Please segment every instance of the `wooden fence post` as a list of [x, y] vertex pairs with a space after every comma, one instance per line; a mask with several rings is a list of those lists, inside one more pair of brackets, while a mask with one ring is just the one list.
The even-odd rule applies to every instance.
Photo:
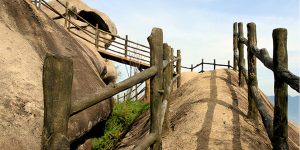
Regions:
[[228, 69], [230, 69], [230, 60], [228, 60]]
[[67, 132], [68, 128], [68, 122], [70, 113], [71, 105], [71, 95], [72, 87], [73, 71], [73, 67], [72, 60], [68, 58], [61, 56], [54, 55], [54, 56], [47, 55], [45, 59], [43, 70], [43, 82], [44, 104], [44, 122], [42, 140], [43, 149], [49, 150], [70, 149], [70, 144], [68, 140]]
[[127, 51], [128, 47], [128, 35], [126, 35], [125, 38], [125, 46], [124, 44], [125, 48], [125, 58], [127, 58], [128, 54], [128, 49]]
[[193, 64], [191, 64], [191, 72], [193, 72]]
[[[169, 95], [171, 92], [171, 83], [173, 76], [172, 71], [173, 63], [169, 63], [165, 69], [164, 72], [164, 89], [165, 91], [163, 100], [167, 100], [167, 104], [164, 119], [164, 131], [168, 132], [169, 130], [170, 132], [170, 124], [169, 111], [170, 103], [169, 99]], [[163, 56], [165, 61], [166, 59], [169, 62], [171, 62], [173, 58], [172, 54], [172, 50], [170, 46], [168, 44], [164, 44], [163, 46], [164, 50]], [[162, 115], [164, 115], [163, 113]]]
[[118, 94], [117, 96], [117, 102], [120, 102], [119, 98], [120, 99]]
[[127, 101], [126, 100], [126, 93], [124, 91], [123, 95], [124, 93], [123, 98], [123, 102]]
[[178, 75], [177, 82], [177, 88], [179, 88], [181, 84], [181, 51], [179, 50], [177, 50], [177, 58], [179, 58], [176, 64], [176, 71], [179, 76]]
[[99, 33], [98, 24], [96, 24], [95, 33], [95, 46], [98, 50], [99, 46]]
[[[244, 52], [244, 47], [243, 43], [239, 41], [238, 44], [239, 55], [239, 59], [238, 64], [239, 62], [239, 68], [244, 67], [245, 67]], [[242, 87], [243, 87], [245, 83], [245, 79], [242, 73], [241, 69], [239, 69], [239, 86]], [[244, 36], [243, 31], [243, 23], [241, 22], [239, 23], [238, 24], [238, 35], [239, 37], [243, 37]]]
[[248, 115], [247, 113], [248, 118], [253, 119], [256, 124], [258, 124], [258, 111], [254, 101], [255, 97], [254, 93], [252, 90], [251, 86], [255, 86], [257, 89], [258, 84], [257, 77], [256, 62], [256, 58], [254, 54], [252, 53], [251, 48], [256, 47], [257, 45], [256, 27], [255, 23], [248, 23], [247, 25], [247, 29], [248, 35], [247, 33], [248, 39], [247, 53], [248, 67], [248, 85], [247, 83], [248, 89]]
[[149, 79], [145, 81], [145, 97], [144, 101], [148, 103], [150, 102], [150, 79]]
[[204, 72], [204, 59], [203, 58], [201, 64], [202, 64], [201, 68], [201, 72]]
[[38, 8], [41, 9], [42, 2], [43, 1], [39, 0], [39, 3]]
[[233, 25], [233, 53], [234, 51], [233, 60], [233, 68], [236, 72], [237, 71], [238, 63], [238, 48], [237, 50], [238, 44], [238, 34], [237, 27], [237, 23], [236, 21]]
[[68, 25], [69, 11], [69, 2], [66, 2], [65, 16], [65, 22], [64, 27], [68, 28], [69, 29]]
[[150, 80], [150, 95], [151, 93], [150, 100], [150, 109], [151, 107], [150, 113], [151, 111], [150, 118], [150, 134], [153, 133], [155, 134], [157, 139], [153, 145], [151, 145], [151, 149], [157, 150], [161, 149], [161, 138], [159, 138], [160, 134], [159, 127], [160, 129], [161, 121], [160, 122], [161, 114], [161, 108], [163, 96], [162, 89], [163, 91], [163, 33], [161, 29], [157, 28], [153, 28], [151, 34], [148, 38], [149, 46], [150, 44], [150, 53], [151, 57], [150, 64], [152, 66], [156, 66], [158, 70], [156, 75], [152, 78]]
[[135, 90], [136, 88], [135, 93], [135, 100], [138, 100], [138, 87], [139, 86], [135, 85]]
[[273, 133], [273, 137], [272, 141], [273, 149], [288, 149], [288, 142], [287, 144], [288, 136], [288, 122], [287, 109], [288, 93], [287, 84], [283, 81], [279, 75], [281, 68], [285, 68], [288, 69], [288, 64], [287, 43], [287, 30], [283, 28], [278, 28], [273, 30], [273, 57], [274, 75], [275, 81], [274, 85], [275, 99], [274, 112]]
[[214, 70], [216, 70], [216, 60], [214, 58], [214, 65], [213, 63], [214, 66]]

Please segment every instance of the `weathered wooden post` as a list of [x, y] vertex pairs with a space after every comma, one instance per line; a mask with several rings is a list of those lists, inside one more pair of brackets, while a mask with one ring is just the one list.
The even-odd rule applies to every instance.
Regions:
[[[163, 123], [164, 131], [166, 132], [170, 131], [170, 126], [169, 109], [170, 105], [169, 96], [171, 92], [171, 84], [173, 75], [172, 72], [173, 63], [169, 63], [165, 69], [164, 70], [164, 91], [165, 91], [163, 99], [167, 101], [167, 105], [166, 107], [165, 114], [161, 114], [164, 115], [164, 125]], [[172, 51], [171, 47], [167, 44], [164, 43], [163, 48], [164, 52], [163, 53], [164, 60], [171, 62], [173, 60]]]
[[42, 2], [43, 1], [39, 0], [39, 5], [38, 6], [40, 10], [41, 8]]
[[193, 72], [193, 64], [191, 64], [191, 72]]
[[203, 58], [201, 64], [202, 64], [201, 68], [201, 72], [204, 72], [204, 59]]
[[237, 27], [237, 23], [236, 21], [233, 25], [233, 54], [234, 52], [233, 59], [233, 67], [234, 71], [237, 71], [238, 63], [238, 48], [237, 50], [238, 44], [238, 34]]
[[95, 31], [95, 46], [98, 50], [99, 46], [99, 31], [98, 24], [96, 24]]
[[149, 79], [145, 81], [145, 97], [144, 101], [148, 103], [150, 102], [150, 79]]
[[257, 77], [256, 62], [256, 58], [254, 54], [253, 54], [251, 50], [252, 48], [257, 46], [256, 26], [255, 23], [248, 23], [247, 25], [247, 29], [248, 35], [247, 33], [248, 41], [247, 51], [248, 69], [248, 111], [248, 115], [247, 113], [248, 118], [253, 119], [256, 124], [258, 124], [258, 112], [257, 108], [255, 104], [255, 100], [254, 90], [253, 92], [251, 86], [255, 86], [257, 89], [258, 84]]
[[213, 63], [214, 66], [214, 70], [216, 70], [216, 60], [214, 58], [214, 65]]
[[228, 69], [230, 69], [230, 60], [228, 60]]
[[117, 102], [120, 102], [120, 98], [118, 94], [117, 97]]
[[279, 73], [282, 67], [283, 68], [288, 69], [288, 64], [287, 43], [287, 30], [283, 28], [278, 28], [273, 30], [273, 62], [275, 83], [274, 84], [275, 99], [274, 112], [273, 133], [273, 137], [272, 141], [273, 149], [288, 149], [288, 142], [287, 144], [288, 136], [288, 118], [287, 114], [288, 104], [287, 106], [288, 98], [288, 90], [287, 85], [281, 78]]
[[181, 85], [181, 51], [179, 50], [177, 50], [177, 58], [179, 58], [176, 64], [176, 71], [179, 76], [178, 75], [177, 82], [177, 87], [178, 89]]
[[43, 149], [50, 150], [70, 149], [70, 144], [68, 140], [67, 132], [68, 128], [68, 122], [70, 113], [71, 105], [71, 97], [73, 74], [73, 65], [71, 59], [66, 57], [55, 55], [47, 55], [44, 62], [43, 73], [43, 82], [44, 104], [44, 122], [42, 140]]
[[[244, 52], [244, 46], [242, 42], [240, 40], [238, 43], [239, 57], [239, 62], [238, 60], [239, 65], [239, 68], [244, 67], [245, 67]], [[245, 83], [245, 79], [242, 73], [241, 69], [239, 69], [239, 86], [243, 87]], [[243, 31], [243, 23], [241, 22], [239, 23], [238, 24], [238, 34], [239, 38], [243, 37], [244, 36]]]
[[68, 23], [69, 15], [69, 2], [66, 2], [65, 16], [65, 22], [64, 27], [68, 28], [69, 29]]
[[124, 54], [126, 59], [128, 55], [128, 35], [126, 35], [125, 38], [125, 46], [124, 44], [125, 48], [125, 53]]
[[135, 85], [135, 90], [136, 88], [135, 93], [135, 100], [138, 100], [138, 87], [139, 86]]
[[161, 124], [160, 117], [161, 119], [161, 108], [163, 96], [163, 73], [163, 33], [161, 29], [157, 28], [153, 28], [152, 31], [151, 35], [148, 37], [148, 41], [151, 49], [150, 54], [151, 55], [150, 64], [152, 66], [156, 66], [158, 70], [156, 75], [152, 78], [150, 80], [150, 88], [151, 86], [150, 92], [151, 96], [150, 97], [150, 110], [151, 113], [150, 118], [150, 134], [153, 133], [155, 134], [157, 139], [153, 145], [151, 145], [151, 149], [157, 150], [161, 149], [161, 142], [160, 133], [159, 129]]
[[123, 95], [124, 93], [123, 98], [123, 102], [127, 101], [126, 100], [126, 93], [124, 91]]

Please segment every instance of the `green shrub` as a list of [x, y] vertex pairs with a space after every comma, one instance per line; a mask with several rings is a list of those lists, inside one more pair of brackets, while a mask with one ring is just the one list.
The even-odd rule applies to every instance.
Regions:
[[112, 114], [105, 124], [104, 134], [102, 137], [93, 139], [93, 149], [96, 150], [108, 150], [113, 148], [113, 147], [119, 140], [122, 132], [128, 129], [129, 126], [134, 120], [137, 117], [142, 113], [149, 108], [149, 104], [146, 104], [140, 101], [134, 101], [128, 100], [124, 102], [115, 102]]

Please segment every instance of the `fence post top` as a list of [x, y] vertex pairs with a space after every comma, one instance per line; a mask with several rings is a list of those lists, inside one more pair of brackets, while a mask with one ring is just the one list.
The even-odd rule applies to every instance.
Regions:
[[256, 27], [256, 24], [253, 22], [251, 22], [247, 24], [247, 27]]
[[274, 38], [275, 37], [281, 35], [279, 34], [287, 35], [287, 29], [285, 28], [278, 28], [274, 29], [272, 34]]

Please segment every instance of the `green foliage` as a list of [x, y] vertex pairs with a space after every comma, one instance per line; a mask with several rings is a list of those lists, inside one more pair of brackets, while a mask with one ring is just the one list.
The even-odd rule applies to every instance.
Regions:
[[102, 137], [93, 139], [93, 149], [96, 150], [107, 150], [112, 149], [115, 144], [117, 144], [117, 143], [120, 138], [122, 132], [125, 131], [134, 120], [137, 117], [146, 110], [149, 109], [149, 104], [146, 104], [140, 101], [134, 101], [128, 100], [124, 102], [115, 102], [112, 114], [108, 120], [105, 125], [104, 134]]

